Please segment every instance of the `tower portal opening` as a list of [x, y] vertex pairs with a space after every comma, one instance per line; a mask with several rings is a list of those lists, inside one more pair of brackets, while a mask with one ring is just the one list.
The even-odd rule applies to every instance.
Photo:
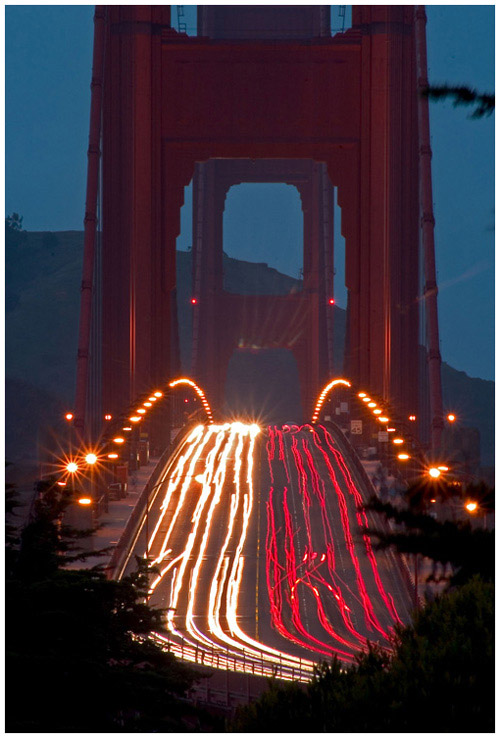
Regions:
[[243, 183], [230, 187], [226, 198], [223, 222], [224, 277], [223, 282], [224, 291], [241, 294], [288, 294], [300, 291], [302, 287], [303, 253], [303, 217], [299, 192], [295, 186], [281, 183]]

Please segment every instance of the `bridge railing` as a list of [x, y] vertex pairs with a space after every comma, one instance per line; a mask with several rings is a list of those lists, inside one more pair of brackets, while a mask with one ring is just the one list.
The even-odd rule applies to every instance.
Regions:
[[264, 652], [259, 656], [244, 651], [240, 654], [230, 652], [229, 649], [207, 648], [183, 640], [179, 641], [155, 634], [151, 637], [165, 651], [173, 654], [179, 659], [202, 666], [241, 674], [292, 681], [309, 682], [313, 676], [314, 671], [306, 660], [302, 661], [300, 657], [295, 664], [288, 661], [286, 657], [279, 661], [267, 659]]

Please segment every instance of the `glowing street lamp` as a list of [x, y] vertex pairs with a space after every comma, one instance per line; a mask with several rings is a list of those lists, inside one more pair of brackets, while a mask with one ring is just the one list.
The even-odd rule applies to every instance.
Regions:
[[470, 513], [473, 513], [477, 511], [478, 507], [478, 506], [477, 502], [471, 500], [464, 505], [465, 509]]
[[87, 506], [92, 504], [92, 499], [88, 497], [82, 497], [78, 499], [78, 504], [82, 505], [83, 506]]
[[449, 422], [451, 423], [455, 422], [456, 418], [456, 417], [453, 413], [449, 413], [447, 416], [448, 423]]
[[77, 472], [78, 470], [78, 466], [76, 462], [70, 462], [66, 465], [66, 469], [69, 473], [73, 474]]
[[66, 416], [64, 416], [67, 421], [71, 421], [72, 420], [74, 416], [73, 413], [69, 412], [64, 415]]
[[97, 462], [97, 455], [93, 453], [88, 453], [85, 457], [86, 464], [93, 465]]
[[438, 468], [434, 467], [431, 467], [428, 471], [429, 476], [434, 479], [440, 478], [441, 472]]

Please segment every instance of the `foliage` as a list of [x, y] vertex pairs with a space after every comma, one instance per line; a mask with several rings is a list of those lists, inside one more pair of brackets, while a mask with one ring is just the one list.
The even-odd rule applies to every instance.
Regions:
[[475, 105], [476, 107], [470, 117], [473, 118], [481, 118], [492, 114], [495, 107], [495, 95], [491, 94], [480, 94], [475, 90], [465, 86], [433, 85], [423, 91], [423, 95], [431, 99], [438, 100], [448, 98], [452, 98], [454, 106], [467, 105]]
[[15, 231], [22, 231], [23, 216], [21, 216], [17, 213], [13, 212], [12, 214], [7, 216], [5, 220], [6, 228]]
[[343, 672], [338, 661], [322, 665], [312, 682], [302, 689], [297, 685], [282, 687], [272, 684], [267, 692], [253, 704], [240, 708], [231, 726], [232, 732], [476, 732], [492, 732], [494, 728], [494, 600], [493, 585], [475, 578], [458, 590], [437, 600], [415, 615], [413, 625], [398, 631], [394, 654], [390, 656], [376, 647], [361, 655], [354, 666]]
[[16, 508], [21, 506], [18, 497], [18, 493], [15, 485], [7, 482], [5, 497], [5, 540], [6, 556], [5, 567], [7, 579], [13, 572], [17, 562], [17, 551], [20, 541], [18, 527], [13, 520], [16, 516]]
[[[55, 574], [59, 567], [77, 560], [82, 560], [88, 557], [91, 553], [82, 551], [79, 547], [80, 540], [88, 536], [92, 531], [77, 531], [64, 523], [64, 511], [73, 502], [74, 494], [70, 488], [66, 487], [61, 488], [57, 483], [56, 476], [36, 482], [35, 487], [36, 495], [32, 505], [30, 521], [23, 529], [21, 533], [17, 567], [17, 576], [24, 580], [37, 580]], [[103, 552], [91, 552], [92, 556]]]
[[18, 544], [12, 539], [7, 544], [11, 551], [11, 563], [6, 580], [6, 616], [7, 636], [6, 665], [8, 677], [7, 694], [7, 731], [12, 732], [47, 732], [186, 731], [186, 720], [199, 722], [199, 714], [182, 696], [199, 675], [145, 638], [150, 630], [162, 630], [163, 612], [147, 604], [148, 570], [144, 560], [138, 560], [138, 570], [119, 581], [108, 580], [100, 569], [67, 569], [62, 564], [85, 554], [78, 553], [78, 540], [60, 519], [68, 502], [67, 493], [49, 482], [39, 485], [40, 495], [35, 503], [31, 522], [23, 530]]
[[23, 230], [23, 218], [24, 217], [15, 212], [5, 218], [5, 231], [6, 247], [7, 251], [11, 248], [17, 248], [22, 246], [26, 243], [27, 237], [26, 231]]
[[420, 554], [436, 562], [443, 564], [449, 563], [453, 567], [454, 573], [450, 581], [450, 585], [460, 585], [477, 575], [485, 581], [493, 581], [495, 552], [494, 531], [480, 530], [473, 530], [469, 522], [456, 523], [451, 521], [439, 522], [429, 515], [409, 509], [398, 509], [388, 503], [382, 503], [376, 498], [372, 498], [366, 507], [387, 517], [404, 527], [398, 531], [375, 529], [369, 530], [369, 534], [377, 539], [376, 548], [386, 548], [392, 546], [402, 553]]
[[463, 495], [465, 499], [472, 500], [477, 502], [481, 511], [484, 513], [490, 513], [495, 511], [495, 490], [487, 485], [483, 480], [476, 483], [471, 483], [466, 486]]

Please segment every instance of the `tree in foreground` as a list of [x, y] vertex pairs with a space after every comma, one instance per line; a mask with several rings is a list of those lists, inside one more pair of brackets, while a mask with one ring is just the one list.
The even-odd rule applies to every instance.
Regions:
[[[437, 565], [441, 564], [443, 571], [447, 566], [452, 570], [447, 580], [449, 585], [456, 586], [463, 584], [475, 576], [479, 576], [484, 581], [494, 581], [495, 543], [495, 530], [474, 529], [469, 521], [456, 522], [449, 520], [440, 522], [426, 512], [432, 507], [431, 500], [463, 506], [465, 500], [457, 498], [453, 488], [445, 484], [433, 484], [417, 483], [409, 487], [405, 494], [407, 504], [401, 508], [388, 503], [383, 503], [375, 496], [365, 505], [365, 509], [381, 514], [385, 519], [393, 521], [393, 527], [381, 526], [368, 529], [368, 533], [374, 540], [374, 547], [380, 549], [393, 548], [403, 554], [421, 555], [434, 563], [433, 572], [437, 571]], [[476, 485], [468, 485], [462, 497], [475, 500], [479, 505], [483, 514], [494, 510], [494, 490], [481, 483]]]
[[239, 709], [230, 729], [235, 732], [494, 732], [494, 601], [493, 584], [474, 578], [459, 589], [440, 598], [415, 614], [412, 626], [397, 630], [393, 655], [375, 648], [359, 657], [356, 665], [343, 672], [338, 661], [322, 665], [311, 683], [304, 687], [294, 684], [282, 688], [274, 684], [257, 702]]
[[18, 546], [14, 535], [9, 538], [10, 551], [6, 587], [6, 609], [7, 731], [12, 732], [53, 732], [185, 731], [189, 725], [200, 725], [200, 718], [213, 729], [213, 720], [197, 711], [182, 698], [199, 675], [146, 639], [148, 632], [162, 629], [162, 611], [146, 605], [147, 573], [143, 562], [136, 572], [120, 581], [109, 581], [98, 568], [87, 570], [70, 570], [63, 567], [64, 561], [82, 556], [76, 551], [71, 552], [78, 544], [71, 532], [61, 524], [61, 515], [66, 503], [61, 492], [53, 485], [47, 484], [36, 504], [33, 519], [22, 532]]
[[461, 106], [475, 106], [470, 118], [482, 118], [486, 116], [490, 116], [494, 111], [495, 107], [495, 98], [494, 94], [488, 93], [478, 93], [476, 90], [466, 86], [440, 85], [433, 85], [424, 90], [423, 95], [432, 100], [442, 100], [448, 98], [452, 100], [454, 107]]

